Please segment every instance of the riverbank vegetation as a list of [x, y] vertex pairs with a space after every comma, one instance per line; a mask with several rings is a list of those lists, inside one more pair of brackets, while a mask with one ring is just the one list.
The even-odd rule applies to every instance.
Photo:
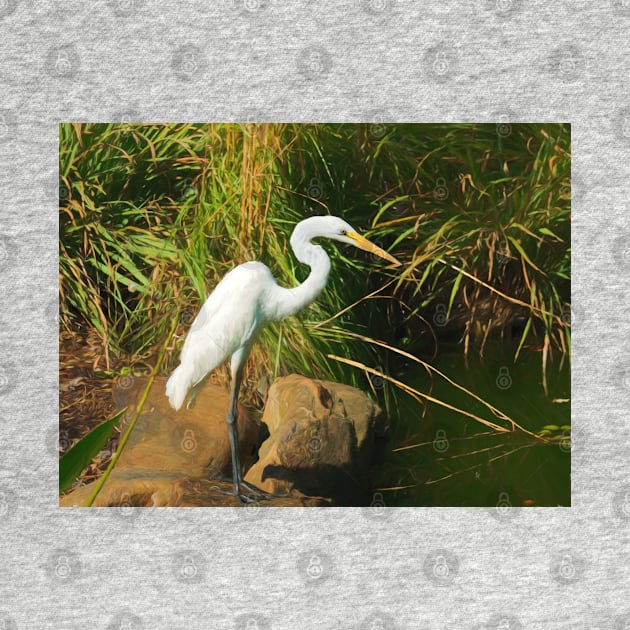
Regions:
[[[399, 269], [385, 269], [379, 259], [339, 245], [325, 245], [334, 262], [327, 290], [302, 314], [265, 329], [250, 357], [245, 382], [251, 404], [264, 392], [264, 383], [291, 372], [349, 383], [372, 392], [395, 422], [412, 401], [421, 420], [428, 406], [454, 406], [423, 388], [408, 374], [420, 371], [436, 379], [458, 380], [435, 370], [433, 362], [443, 342], [475, 362], [498, 343], [510, 349], [509, 365], [517, 365], [523, 353], [537, 353], [540, 376], [537, 386], [548, 397], [557, 370], [567, 366], [570, 355], [570, 126], [562, 124], [218, 124], [61, 124], [60, 129], [60, 326], [65, 333], [87, 335], [102, 351], [97, 374], [114, 379], [150, 370], [165, 343], [164, 373], [176, 366], [181, 340], [206, 296], [231, 267], [254, 258], [268, 264], [280, 284], [288, 287], [304, 280], [309, 270], [296, 261], [288, 245], [292, 228], [300, 219], [317, 214], [338, 214], [404, 263]], [[505, 414], [483, 396], [469, 391], [474, 407], [456, 408], [484, 430], [519, 433], [544, 442], [547, 422]], [[408, 426], [395, 438], [411, 445], [423, 431]], [[170, 342], [168, 336], [176, 314], [181, 319]]]

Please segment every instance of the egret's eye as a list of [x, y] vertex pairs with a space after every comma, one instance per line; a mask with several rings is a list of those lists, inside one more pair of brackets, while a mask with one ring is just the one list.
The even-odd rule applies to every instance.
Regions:
[[344, 229], [342, 229], [340, 233], [340, 234], [345, 236], [347, 233], [348, 232]]

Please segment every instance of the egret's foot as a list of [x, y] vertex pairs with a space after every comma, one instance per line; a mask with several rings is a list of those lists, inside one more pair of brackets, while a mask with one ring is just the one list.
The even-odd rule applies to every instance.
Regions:
[[[274, 495], [261, 490], [251, 485], [244, 482], [240, 482], [240, 487], [238, 492], [236, 491], [226, 490], [217, 486], [213, 486], [210, 488], [220, 494], [237, 497], [242, 504], [254, 504], [264, 500], [270, 500], [274, 498], [282, 498], [289, 495]], [[249, 496], [241, 490], [245, 490], [253, 496]]]
[[242, 504], [247, 505], [257, 505], [259, 502], [259, 500], [242, 493], [232, 493], [233, 495], [237, 497]]
[[246, 489], [250, 493], [260, 499], [265, 500], [269, 500], [277, 498], [285, 498], [289, 496], [289, 494], [278, 495], [278, 494], [269, 493], [255, 486], [243, 481], [240, 482], [240, 487]]
[[[230, 490], [225, 490], [216, 486], [212, 486], [212, 490], [224, 495], [237, 498], [242, 503], [252, 504], [261, 501], [270, 501], [273, 499], [286, 499], [290, 494], [274, 494], [270, 492], [266, 492], [242, 480], [239, 484], [239, 488], [238, 492]], [[248, 493], [246, 494], [243, 490], [244, 490]]]

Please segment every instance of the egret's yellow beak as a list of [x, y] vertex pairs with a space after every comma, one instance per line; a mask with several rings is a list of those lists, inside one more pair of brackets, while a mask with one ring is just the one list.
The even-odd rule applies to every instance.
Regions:
[[395, 265], [400, 266], [401, 263], [387, 252], [364, 237], [354, 232], [347, 232], [346, 236], [353, 240], [354, 244], [359, 248], [374, 254], [386, 260]]

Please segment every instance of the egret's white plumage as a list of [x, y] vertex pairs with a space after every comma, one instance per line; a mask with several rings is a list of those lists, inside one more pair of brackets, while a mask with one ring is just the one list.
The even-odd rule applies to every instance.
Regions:
[[176, 410], [180, 409], [189, 390], [201, 381], [213, 370], [222, 364], [240, 348], [247, 348], [253, 340], [260, 327], [265, 322], [264, 303], [264, 295], [274, 281], [271, 272], [264, 264], [257, 262], [249, 262], [241, 265], [230, 271], [221, 281], [207, 299], [190, 328], [180, 355], [180, 363], [167, 382], [166, 392], [171, 404]]
[[180, 357], [180, 363], [168, 380], [166, 390], [170, 403], [176, 410], [180, 409], [189, 391], [198, 384], [213, 370], [227, 360], [231, 360], [232, 386], [230, 406], [227, 419], [230, 430], [230, 438], [236, 494], [242, 499], [239, 488], [243, 485], [238, 459], [236, 425], [236, 403], [244, 362], [260, 328], [269, 322], [276, 321], [293, 314], [312, 302], [325, 286], [330, 270], [330, 260], [322, 247], [311, 242], [315, 237], [324, 237], [347, 243], [372, 252], [395, 264], [399, 264], [396, 259], [360, 235], [347, 223], [338, 217], [319, 216], [306, 219], [296, 225], [290, 240], [292, 248], [298, 260], [311, 267], [311, 272], [303, 283], [293, 288], [283, 288], [276, 283], [268, 267], [258, 262], [249, 262], [239, 265], [225, 276], [207, 299], [189, 330]]

